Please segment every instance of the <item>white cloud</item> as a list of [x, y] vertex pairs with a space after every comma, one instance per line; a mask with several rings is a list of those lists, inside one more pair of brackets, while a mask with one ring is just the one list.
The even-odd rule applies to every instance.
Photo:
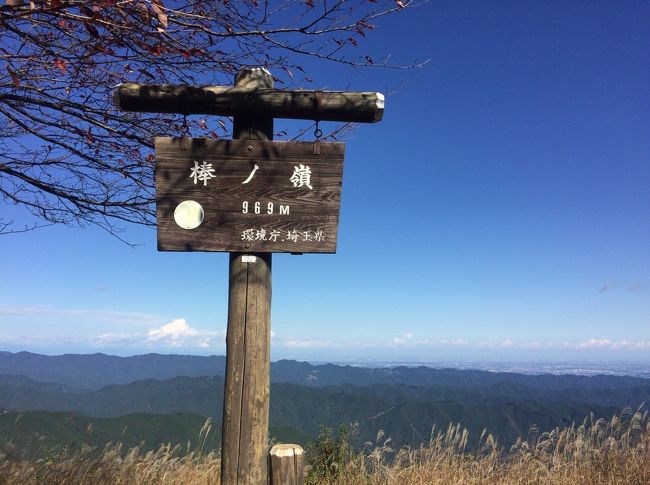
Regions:
[[413, 339], [413, 335], [411, 332], [407, 332], [401, 336], [397, 336], [395, 337], [391, 340], [391, 344], [397, 346], [401, 346], [410, 344], [414, 343]]
[[330, 340], [322, 339], [318, 339], [306, 338], [302, 339], [293, 337], [286, 337], [275, 343], [276, 345], [293, 348], [327, 348], [332, 346], [332, 342]]
[[609, 339], [597, 339], [593, 338], [588, 340], [580, 342], [573, 344], [573, 347], [579, 349], [596, 348], [611, 347], [612, 343]]
[[189, 325], [185, 318], [177, 318], [166, 324], [148, 331], [147, 338], [150, 343], [162, 343], [173, 347], [186, 346], [195, 346], [204, 349], [212, 347], [219, 340], [223, 343], [224, 332], [220, 331], [212, 331], [200, 330]]
[[151, 340], [156, 341], [163, 339], [168, 339], [173, 341], [177, 341], [186, 337], [193, 337], [199, 335], [199, 331], [189, 326], [184, 318], [179, 318], [158, 328], [150, 330], [147, 337]]
[[166, 319], [166, 317], [146, 313], [132, 312], [98, 309], [65, 309], [39, 305], [29, 306], [7, 305], [0, 305], [0, 316], [29, 317], [47, 317], [59, 319], [67, 319], [84, 320], [84, 323], [132, 324], [143, 325], [148, 325], [157, 324]]
[[467, 341], [461, 338], [455, 338], [457, 339], [448, 340], [444, 339], [439, 342], [443, 345], [460, 346], [468, 345]]
[[[380, 343], [370, 344], [366, 342], [364, 346], [368, 348], [377, 347], [429, 347], [433, 348], [440, 347], [455, 347], [462, 346], [467, 348], [488, 349], [526, 349], [530, 350], [539, 349], [567, 349], [580, 350], [599, 349], [616, 351], [617, 350], [639, 350], [650, 349], [650, 340], [615, 340], [604, 338], [593, 338], [584, 340], [566, 341], [515, 340], [510, 338], [489, 341], [485, 340], [472, 341], [461, 338], [433, 340], [414, 338], [413, 333], [407, 333], [401, 336], [394, 337], [386, 343]], [[338, 346], [334, 342], [332, 346]]]
[[[365, 349], [369, 351], [393, 348], [408, 350], [413, 349], [423, 350], [448, 348], [481, 349], [493, 351], [519, 350], [540, 352], [557, 350], [561, 351], [586, 352], [593, 350], [612, 352], [627, 350], [632, 351], [650, 351], [650, 340], [615, 340], [604, 338], [595, 338], [572, 341], [524, 340], [518, 341], [510, 338], [489, 341], [481, 340], [471, 340], [460, 338], [435, 340], [429, 339], [418, 339], [410, 332], [385, 340], [338, 340], [314, 337], [299, 337], [292, 335], [278, 335], [272, 331], [272, 348], [313, 349]], [[121, 346], [138, 347], [150, 349], [154, 347], [162, 348], [166, 347], [224, 351], [225, 331], [207, 331], [193, 327], [183, 318], [177, 318], [161, 326], [152, 328], [147, 333], [134, 333], [122, 332], [102, 334], [94, 338], [91, 345], [102, 347]], [[0, 336], [0, 344], [4, 341]]]
[[650, 349], [650, 340], [637, 340], [639, 341], [621, 340], [614, 341], [604, 338], [593, 338], [588, 340], [582, 341], [574, 344], [573, 347], [577, 349], [604, 349], [621, 350], [646, 349]]
[[101, 346], [109, 346], [121, 344], [121, 345], [128, 344], [139, 343], [142, 339], [142, 335], [138, 333], [130, 333], [122, 332], [114, 333], [110, 332], [99, 335], [94, 341], [92, 345]]
[[[531, 342], [526, 342], [522, 343], [522, 347], [530, 349], [537, 349], [542, 348], [543, 344], [538, 341], [529, 341]], [[550, 342], [547, 342], [546, 345], [547, 347], [550, 346]]]
[[640, 340], [636, 341], [620, 340], [612, 340], [604, 338], [570, 341], [517, 340], [510, 338], [505, 338], [498, 340], [470, 340], [462, 338], [444, 339], [418, 339], [413, 332], [407, 332], [401, 335], [385, 340], [323, 340], [316, 338], [275, 337], [273, 345], [281, 345], [297, 347], [328, 347], [340, 349], [353, 348], [375, 349], [388, 348], [407, 348], [432, 349], [448, 347], [462, 347], [469, 349], [515, 350], [558, 349], [584, 350], [595, 349], [616, 350], [631, 349], [650, 349], [650, 341]]
[[365, 345], [369, 347], [377, 346], [375, 347], [434, 347], [442, 345], [464, 345], [467, 343], [461, 338], [450, 340], [437, 340], [416, 338], [412, 332], [408, 332], [402, 335], [394, 337], [387, 342], [383, 342], [375, 345]]
[[97, 347], [128, 346], [134, 348], [174, 347], [205, 349], [214, 348], [218, 350], [223, 350], [225, 332], [200, 330], [189, 325], [185, 318], [179, 318], [158, 327], [152, 328], [145, 333], [111, 332], [101, 334], [92, 338], [91, 345]]

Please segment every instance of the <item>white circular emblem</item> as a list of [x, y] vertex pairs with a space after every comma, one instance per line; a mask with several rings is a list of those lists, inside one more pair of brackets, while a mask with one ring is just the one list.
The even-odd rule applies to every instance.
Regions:
[[179, 203], [174, 212], [174, 220], [179, 227], [190, 230], [194, 229], [200, 225], [204, 218], [204, 211], [202, 207], [198, 202], [191, 200], [187, 200]]

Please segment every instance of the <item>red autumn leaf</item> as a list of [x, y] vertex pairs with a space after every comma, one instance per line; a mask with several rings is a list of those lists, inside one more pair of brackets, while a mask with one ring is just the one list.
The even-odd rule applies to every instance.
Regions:
[[190, 57], [190, 53], [188, 51], [184, 50], [180, 50], [180, 53], [184, 58], [189, 59]]
[[354, 38], [350, 37], [349, 36], [348, 40], [351, 43], [356, 47], [358, 47], [358, 43], [357, 42]]
[[63, 73], [65, 74], [67, 71], [67, 66], [64, 60], [63, 60], [59, 58], [54, 61], [54, 65]]
[[315, 5], [313, 0], [306, 0], [306, 3], [309, 8], [313, 8]]
[[214, 131], [210, 131], [210, 135], [214, 138], [218, 139], [221, 137]]
[[95, 140], [94, 137], [91, 132], [91, 128], [89, 127], [85, 135], [87, 142], [90, 144], [94, 143]]
[[54, 8], [59, 8], [61, 5], [61, 1], [59, 0], [51, 0], [51, 7]]
[[7, 65], [7, 70], [9, 74], [12, 79], [13, 83], [16, 88], [19, 88], [20, 86], [20, 81], [16, 73], [8, 66]]
[[59, 20], [58, 22], [58, 26], [62, 28], [66, 28], [66, 24], [65, 20]]
[[159, 56], [161, 54], [166, 51], [165, 47], [160, 44], [154, 46], [150, 46], [145, 44], [143, 47], [151, 54], [155, 56]]
[[362, 26], [357, 26], [355, 30], [363, 37], [366, 37], [366, 35], [361, 27]]

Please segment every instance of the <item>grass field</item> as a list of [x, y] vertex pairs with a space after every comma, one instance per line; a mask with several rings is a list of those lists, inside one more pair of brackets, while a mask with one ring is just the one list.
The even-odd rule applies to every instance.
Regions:
[[[429, 443], [417, 449], [392, 449], [390, 440], [378, 435], [376, 443], [368, 443], [363, 451], [351, 450], [346, 433], [337, 436], [325, 431], [307, 450], [308, 469], [307, 480], [309, 484], [347, 485], [366, 484], [424, 485], [433, 484], [566, 484], [573, 485], [608, 484], [630, 484], [647, 485], [650, 481], [650, 421], [648, 413], [625, 410], [610, 420], [588, 418], [582, 423], [565, 428], [541, 432], [533, 428], [526, 437], [507, 447], [503, 447], [487, 434], [482, 435], [478, 449], [468, 450], [468, 432], [458, 425], [441, 432], [433, 431]], [[219, 483], [220, 463], [218, 453], [204, 451], [204, 445], [211, 437], [210, 423], [206, 422], [194, 448], [165, 445], [154, 451], [142, 452], [136, 447], [123, 454], [120, 444], [109, 445], [101, 450], [87, 448], [81, 451], [63, 452], [34, 461], [20, 459], [8, 443], [0, 456], [0, 484], [45, 484], [51, 485], [90, 484], [174, 484], [183, 485]]]

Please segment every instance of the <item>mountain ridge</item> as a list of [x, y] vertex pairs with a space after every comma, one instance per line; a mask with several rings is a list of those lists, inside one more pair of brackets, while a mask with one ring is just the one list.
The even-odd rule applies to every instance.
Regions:
[[[558, 390], [579, 388], [590, 389], [610, 388], [623, 389], [649, 383], [650, 379], [639, 377], [603, 375], [588, 376], [544, 374], [527, 375], [510, 372], [493, 372], [481, 370], [466, 370], [420, 366], [412, 367], [404, 366], [369, 368], [346, 365], [324, 364], [315, 365], [302, 361], [283, 359], [271, 363], [271, 382], [298, 384], [313, 387], [324, 387], [330, 385], [344, 385], [401, 384], [421, 386], [444, 385], [455, 387], [474, 387], [507, 382], [514, 382], [545, 390]], [[96, 390], [110, 384], [123, 384], [152, 378], [162, 380], [181, 376], [196, 377], [225, 376], [225, 356], [201, 356], [151, 353], [127, 357], [113, 356], [101, 353], [89, 354], [65, 354], [57, 356], [48, 356], [27, 352], [0, 352], [0, 375], [22, 375], [34, 381], [61, 384], [73, 389]]]
[[[592, 413], [608, 418], [625, 407], [637, 408], [643, 401], [650, 401], [650, 384], [620, 389], [613, 388], [560, 390], [542, 390], [514, 383], [464, 388], [445, 386], [413, 386], [401, 384], [345, 385], [319, 387], [285, 383], [272, 383], [271, 387], [270, 422], [273, 428], [299, 431], [301, 436], [314, 439], [320, 426], [337, 427], [339, 423], [357, 423], [360, 443], [373, 439], [381, 429], [397, 443], [415, 446], [428, 440], [432, 428], [443, 429], [450, 424], [460, 423], [477, 435], [484, 429], [506, 442], [526, 434], [532, 424], [541, 429], [550, 429], [581, 421]], [[223, 377], [176, 377], [165, 380], [150, 379], [123, 384], [114, 384], [92, 391], [72, 391], [59, 384], [44, 384], [21, 377], [0, 375], [0, 407], [15, 412], [47, 411], [52, 412], [68, 412], [98, 418], [109, 418], [140, 413], [161, 415], [190, 414], [213, 418], [217, 423], [222, 421]]]

